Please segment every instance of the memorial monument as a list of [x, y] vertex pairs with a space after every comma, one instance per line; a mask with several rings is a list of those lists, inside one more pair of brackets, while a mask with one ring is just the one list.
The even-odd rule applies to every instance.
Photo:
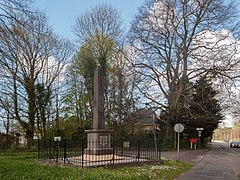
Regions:
[[94, 71], [94, 92], [93, 113], [93, 118], [92, 129], [90, 130], [84, 130], [87, 134], [87, 147], [85, 150], [87, 154], [97, 155], [108, 154], [112, 153], [111, 142], [111, 134], [112, 130], [106, 129], [105, 125], [104, 116], [104, 98], [103, 73], [102, 68], [98, 65]]

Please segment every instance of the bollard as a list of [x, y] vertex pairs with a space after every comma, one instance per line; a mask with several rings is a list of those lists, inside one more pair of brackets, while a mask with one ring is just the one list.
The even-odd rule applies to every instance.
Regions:
[[197, 140], [196, 138], [192, 138], [188, 141], [190, 141], [190, 148], [193, 149], [193, 144], [194, 146], [195, 151], [196, 150], [196, 146]]

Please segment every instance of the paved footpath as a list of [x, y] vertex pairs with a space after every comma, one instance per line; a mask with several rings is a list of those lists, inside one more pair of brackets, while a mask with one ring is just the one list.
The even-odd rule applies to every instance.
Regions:
[[[207, 150], [202, 150], [180, 151], [179, 160], [181, 161], [188, 162], [194, 165], [191, 169], [183, 174], [176, 178], [176, 180], [238, 180], [237, 175], [239, 175], [240, 173], [240, 155], [232, 152], [232, 150], [227, 147], [222, 143], [217, 143], [213, 142], [215, 143], [211, 143], [211, 147]], [[168, 152], [163, 152], [161, 156], [172, 159], [176, 159], [176, 154]]]
[[[193, 165], [195, 165], [201, 161], [205, 156], [208, 153], [209, 149], [208, 147], [207, 149], [195, 150], [180, 150], [179, 156], [178, 160], [189, 163]], [[169, 159], [171, 159], [176, 160], [177, 158], [177, 151], [163, 151], [162, 153], [162, 157]]]

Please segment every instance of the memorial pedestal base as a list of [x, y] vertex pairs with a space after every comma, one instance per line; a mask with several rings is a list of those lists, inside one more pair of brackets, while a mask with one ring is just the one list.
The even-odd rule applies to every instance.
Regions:
[[98, 129], [96, 130], [88, 130], [84, 131], [87, 133], [87, 147], [85, 150], [86, 154], [97, 155], [112, 154], [113, 150], [113, 149], [111, 146], [111, 136], [112, 130], [106, 130]]

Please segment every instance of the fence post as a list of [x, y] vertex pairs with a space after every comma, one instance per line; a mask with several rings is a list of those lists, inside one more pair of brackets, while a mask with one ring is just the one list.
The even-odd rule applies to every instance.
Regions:
[[58, 162], [58, 152], [59, 154], [58, 142], [56, 140], [55, 144], [56, 150], [56, 162]]
[[84, 164], [84, 139], [81, 139], [81, 149], [82, 161], [81, 163], [83, 168]]
[[121, 140], [120, 141], [121, 145], [120, 143], [121, 147], [121, 155], [123, 155], [123, 149], [124, 151], [123, 142], [125, 141]]
[[[51, 155], [51, 139], [49, 139], [49, 159], [51, 160], [53, 157], [53, 155]], [[44, 141], [45, 141], [45, 140], [44, 139]]]
[[138, 145], [137, 146], [138, 150], [137, 159], [139, 163], [140, 155], [140, 148], [141, 144], [140, 143], [140, 139], [138, 139]]
[[159, 151], [158, 155], [159, 157], [158, 158], [161, 162], [161, 139], [159, 142]]
[[112, 161], [114, 165], [115, 155], [115, 139], [113, 139], [113, 154]]
[[40, 159], [40, 139], [38, 139], [38, 159]]
[[64, 163], [65, 165], [66, 158], [67, 154], [66, 156], [67, 152], [66, 154], [67, 150], [67, 139], [64, 139]]

